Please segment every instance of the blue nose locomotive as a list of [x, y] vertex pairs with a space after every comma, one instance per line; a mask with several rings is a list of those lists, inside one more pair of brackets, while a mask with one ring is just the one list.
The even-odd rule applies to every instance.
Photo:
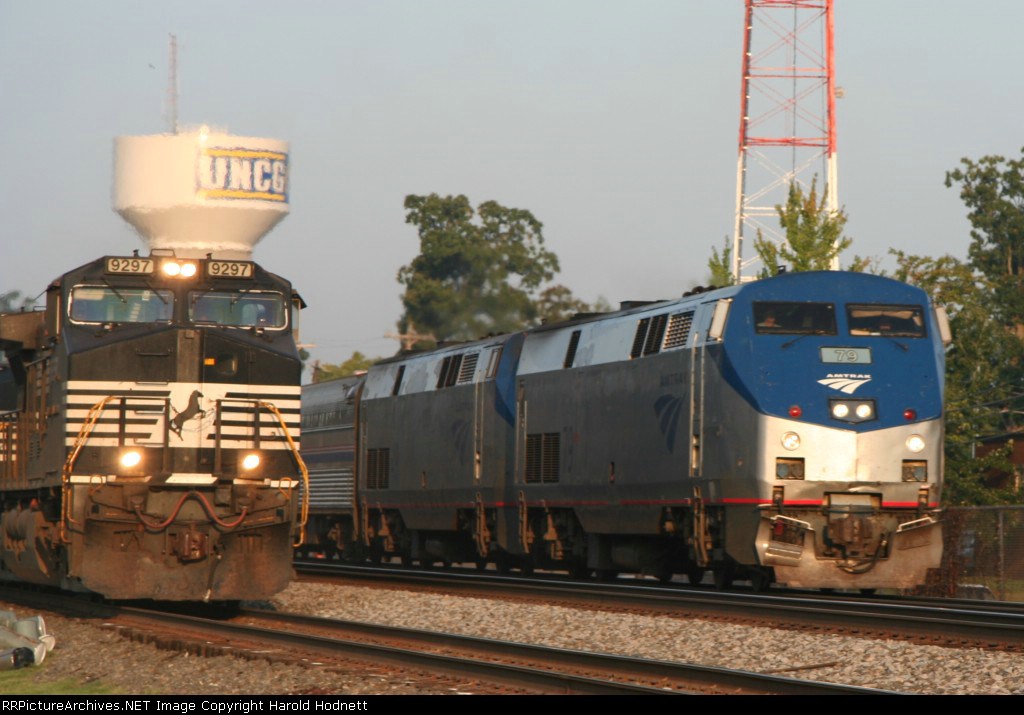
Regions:
[[624, 310], [382, 361], [362, 377], [328, 381], [303, 388], [303, 451], [312, 469], [312, 531], [324, 548], [354, 557], [394, 557], [425, 563], [467, 561], [507, 568], [555, 568], [577, 574], [639, 572], [667, 579], [678, 573], [700, 581], [709, 570], [722, 586], [737, 578], [819, 588], [903, 588], [923, 583], [928, 569], [939, 566], [942, 541], [938, 506], [942, 474], [944, 341], [949, 341], [945, 317], [920, 289], [866, 273], [797, 273], [655, 303], [627, 305]]

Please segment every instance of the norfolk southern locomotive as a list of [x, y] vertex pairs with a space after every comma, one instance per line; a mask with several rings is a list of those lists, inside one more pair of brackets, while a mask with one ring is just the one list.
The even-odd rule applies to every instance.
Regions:
[[232, 600], [270, 595], [284, 588], [291, 576], [290, 562], [299, 474], [297, 455], [300, 364], [290, 328], [294, 294], [289, 283], [249, 261], [181, 260], [169, 255], [105, 257], [62, 275], [46, 289], [46, 311], [0, 315], [0, 344], [7, 356], [0, 428], [0, 480], [4, 502], [1, 526], [0, 577], [96, 592], [115, 599]]
[[908, 588], [922, 583], [941, 558], [940, 488], [943, 464], [943, 365], [949, 325], [922, 290], [866, 273], [797, 273], [529, 330], [381, 361], [364, 375], [304, 387], [302, 449], [311, 470], [311, 527], [323, 550], [352, 558], [398, 558], [423, 564], [475, 561], [480, 567], [564, 569], [574, 574], [636, 572], [667, 579], [679, 572], [698, 582], [709, 569], [720, 586], [737, 579], [818, 588]]

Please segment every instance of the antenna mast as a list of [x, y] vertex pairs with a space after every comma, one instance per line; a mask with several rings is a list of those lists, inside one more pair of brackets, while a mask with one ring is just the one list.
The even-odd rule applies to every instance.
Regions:
[[178, 90], [177, 67], [177, 43], [175, 34], [169, 34], [169, 60], [168, 97], [169, 129], [172, 134], [178, 134]]
[[[814, 177], [824, 174], [829, 212], [838, 212], [835, 106], [833, 0], [746, 0], [735, 222], [731, 272], [736, 283], [754, 278], [743, 274], [759, 260], [756, 256], [743, 258], [744, 238], [756, 238], [758, 231], [768, 240], [784, 243], [775, 206], [786, 203], [790, 184], [794, 182], [807, 193]], [[832, 270], [839, 269], [838, 258], [833, 258]]]

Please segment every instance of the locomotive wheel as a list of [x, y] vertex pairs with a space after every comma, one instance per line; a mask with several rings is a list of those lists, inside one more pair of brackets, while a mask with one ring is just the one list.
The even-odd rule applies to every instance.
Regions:
[[770, 585], [771, 581], [771, 575], [767, 571], [760, 569], [752, 569], [750, 573], [750, 579], [752, 590], [756, 593], [760, 593], [766, 591]]
[[698, 585], [702, 583], [705, 576], [706, 571], [704, 568], [697, 566], [693, 566], [686, 569], [685, 574], [690, 585]]
[[489, 563], [487, 559], [483, 557], [479, 557], [474, 560], [474, 564], [477, 571], [486, 571]]
[[716, 567], [713, 571], [714, 582], [716, 589], [721, 590], [730, 588], [733, 584], [735, 576], [733, 566]]
[[504, 553], [500, 553], [496, 556], [495, 561], [496, 569], [500, 575], [508, 575], [512, 569], [510, 557]]
[[577, 560], [570, 563], [568, 567], [569, 576], [575, 579], [585, 579], [590, 575], [590, 571], [587, 567], [585, 561], [581, 560]]

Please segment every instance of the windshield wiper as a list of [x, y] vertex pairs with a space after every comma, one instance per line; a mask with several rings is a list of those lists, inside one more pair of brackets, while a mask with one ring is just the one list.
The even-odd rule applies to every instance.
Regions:
[[826, 335], [830, 334], [825, 330], [819, 329], [814, 331], [802, 334], [797, 337], [792, 339], [781, 345], [781, 349], [786, 349], [803, 339], [811, 335]]

